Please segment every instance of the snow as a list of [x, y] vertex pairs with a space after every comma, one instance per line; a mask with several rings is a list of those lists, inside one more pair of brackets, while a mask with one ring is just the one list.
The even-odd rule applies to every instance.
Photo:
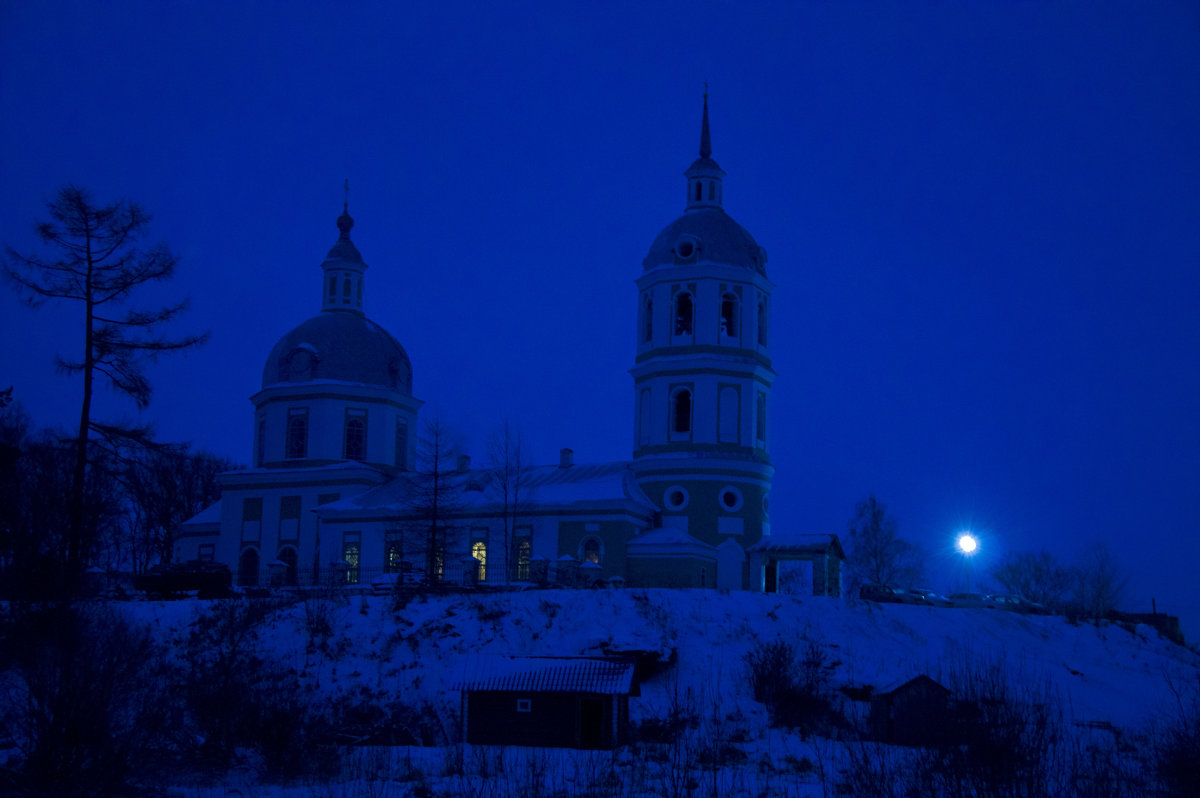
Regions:
[[[728, 737], [738, 741], [749, 758], [745, 766], [720, 767], [721, 794], [756, 794], [767, 783], [776, 794], [821, 795], [821, 786], [809, 765], [829, 761], [838, 743], [767, 728], [765, 709], [753, 699], [743, 657], [759, 641], [786, 640], [801, 649], [815, 643], [828, 655], [833, 687], [870, 685], [878, 689], [923, 673], [941, 681], [959, 674], [997, 668], [1016, 684], [1033, 685], [1058, 699], [1066, 725], [1108, 723], [1120, 730], [1138, 730], [1175, 706], [1174, 688], [1200, 681], [1200, 654], [1162, 639], [1149, 627], [1071, 625], [1062, 617], [1023, 615], [995, 610], [965, 610], [733, 592], [664, 590], [548, 590], [416, 598], [400, 611], [391, 610], [391, 597], [357, 596], [308, 601], [332, 601], [335, 657], [306, 651], [305, 604], [300, 600], [275, 612], [261, 637], [264, 651], [331, 698], [367, 689], [404, 696], [412, 706], [427, 702], [450, 719], [457, 715], [460, 697], [455, 688], [467, 662], [480, 657], [595, 656], [620, 652], [657, 652], [661, 670], [641, 684], [641, 695], [630, 700], [631, 721], [662, 719], [684, 701]], [[654, 794], [679, 763], [662, 763], [663, 771], [643, 772], [648, 765], [626, 750], [606, 752], [449, 746], [350, 752], [350, 779], [400, 779], [404, 770], [454, 780], [453, 794], [469, 794], [492, 777], [525, 778], [532, 767], [555, 779], [627, 778], [618, 794]], [[164, 640], [183, 628], [204, 605], [196, 601], [127, 603], [124, 611], [151, 624]], [[255, 794], [291, 796], [311, 795], [300, 787], [269, 791], [257, 784]], [[228, 787], [249, 776], [230, 774]], [[327, 785], [320, 795], [343, 795]], [[216, 794], [190, 790], [189, 797]]]

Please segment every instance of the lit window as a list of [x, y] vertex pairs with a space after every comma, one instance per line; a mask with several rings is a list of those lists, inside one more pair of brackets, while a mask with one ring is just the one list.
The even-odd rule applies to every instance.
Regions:
[[590, 538], [584, 541], [582, 555], [583, 553], [582, 561], [600, 564], [601, 560], [601, 545], [599, 540], [595, 538]]
[[366, 410], [347, 409], [345, 418], [344, 441], [344, 459], [362, 461], [366, 459], [366, 426], [367, 414]]
[[290, 408], [288, 414], [286, 445], [286, 459], [301, 459], [307, 457], [308, 408]]
[[485, 541], [477, 540], [472, 544], [471, 551], [471, 556], [479, 562], [478, 571], [478, 581], [482, 582], [486, 581], [487, 546]]
[[385, 531], [384, 556], [384, 568], [387, 573], [400, 573], [402, 569], [403, 555], [403, 532], [398, 529], [389, 529]]
[[522, 539], [518, 539], [516, 543], [516, 578], [519, 580], [528, 580], [530, 577], [530, 565], [532, 554], [532, 547], [531, 540], [527, 537]]
[[693, 331], [693, 302], [691, 294], [683, 292], [676, 296], [675, 303], [675, 335], [690, 335]]
[[342, 552], [345, 565], [345, 580], [347, 584], [359, 584], [360, 578], [361, 532], [346, 532], [343, 536], [343, 543]]
[[687, 433], [691, 431], [692, 413], [692, 393], [686, 389], [680, 389], [674, 394], [672, 410], [673, 414], [672, 423], [672, 430], [676, 433]]

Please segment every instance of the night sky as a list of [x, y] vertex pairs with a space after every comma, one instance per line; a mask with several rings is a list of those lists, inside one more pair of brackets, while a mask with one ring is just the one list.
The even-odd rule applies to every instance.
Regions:
[[[895, 3], [586, 3], [63, 3], [44, 0], [0, 4], [0, 239], [20, 250], [37, 249], [31, 223], [45, 216], [42, 201], [68, 180], [89, 187], [101, 201], [130, 197], [154, 212], [153, 232], [183, 257], [176, 280], [145, 295], [151, 302], [191, 296], [185, 328], [212, 330], [204, 349], [154, 365], [151, 420], [160, 436], [249, 461], [254, 393], [273, 342], [320, 308], [320, 263], [333, 242], [348, 177], [354, 240], [368, 264], [366, 312], [403, 343], [414, 364], [414, 393], [462, 433], [480, 463], [488, 434], [507, 420], [522, 428], [539, 463], [570, 445], [580, 462], [628, 459], [632, 450], [635, 281], [650, 242], [684, 208], [684, 170], [697, 155], [702, 87], [709, 82], [714, 157], [727, 172], [724, 207], [766, 247], [773, 294], [773, 533], [843, 533], [856, 501], [873, 491], [897, 517], [901, 533], [930, 550], [930, 586], [949, 591], [962, 570], [951, 536], [968, 526], [982, 538], [976, 572], [1007, 552], [1047, 549], [1069, 561], [1100, 541], [1120, 554], [1133, 577], [1125, 609], [1181, 613], [1190, 638], [1200, 635], [1200, 187], [1200, 7], [1195, 3]], [[53, 354], [80, 352], [78, 307], [22, 308], [8, 289], [0, 291], [0, 377], [41, 426], [69, 425], [76, 416], [81, 386], [55, 372]], [[134, 408], [104, 393], [103, 414], [134, 420]]]

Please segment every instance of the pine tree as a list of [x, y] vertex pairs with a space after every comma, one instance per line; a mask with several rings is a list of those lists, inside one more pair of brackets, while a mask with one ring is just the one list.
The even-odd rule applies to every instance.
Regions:
[[88, 190], [68, 184], [46, 203], [50, 219], [36, 223], [35, 230], [50, 255], [22, 254], [7, 246], [2, 271], [28, 305], [38, 307], [51, 300], [66, 300], [78, 304], [83, 316], [83, 338], [80, 359], [57, 359], [62, 371], [82, 376], [82, 391], [69, 502], [65, 580], [68, 590], [77, 587], [94, 537], [85, 526], [85, 488], [92, 456], [88, 443], [95, 441], [114, 449], [127, 444], [151, 444], [151, 429], [106, 423], [93, 418], [92, 403], [97, 378], [103, 380], [142, 409], [149, 405], [152, 391], [144, 366], [161, 354], [198, 346], [208, 334], [166, 337], [162, 331], [186, 308], [186, 301], [153, 310], [130, 309], [131, 295], [144, 284], [170, 279], [179, 260], [164, 243], [144, 244], [151, 217], [139, 204], [124, 200], [97, 206]]

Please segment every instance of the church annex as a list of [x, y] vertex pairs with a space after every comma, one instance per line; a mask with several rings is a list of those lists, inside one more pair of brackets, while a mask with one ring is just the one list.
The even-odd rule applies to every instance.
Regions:
[[579, 465], [565, 449], [557, 464], [524, 468], [518, 490], [493, 469], [472, 469], [467, 457], [440, 463], [435, 475], [418, 457], [420, 400], [414, 397], [413, 367], [401, 343], [364, 314], [366, 262], [352, 241], [348, 207], [337, 220], [339, 237], [321, 265], [321, 311], [280, 338], [265, 360], [261, 389], [254, 396], [253, 467], [221, 475], [222, 499], [180, 527], [174, 558], [228, 563], [238, 584], [362, 584], [384, 580], [466, 583], [558, 582], [773, 590], [777, 560], [800, 559], [812, 562], [815, 592], [838, 596], [841, 549], [835, 535], [771, 539], [769, 421], [774, 373], [770, 358], [771, 282], [767, 279], [765, 249], [722, 208], [723, 169], [712, 158], [706, 95], [698, 157], [686, 171], [686, 210], [654, 238], [637, 281], [637, 345], [633, 357], [633, 460]]

